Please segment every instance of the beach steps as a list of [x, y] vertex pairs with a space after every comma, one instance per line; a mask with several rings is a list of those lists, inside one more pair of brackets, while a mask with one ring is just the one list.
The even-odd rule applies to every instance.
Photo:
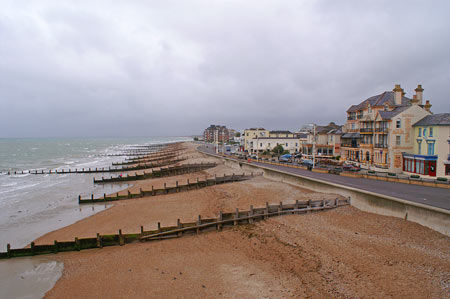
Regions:
[[78, 200], [78, 204], [86, 204], [100, 202], [105, 202], [138, 198], [176, 193], [199, 189], [220, 184], [236, 182], [247, 180], [252, 178], [255, 174], [245, 175], [245, 172], [241, 175], [237, 175], [233, 173], [232, 175], [215, 176], [214, 178], [202, 180], [197, 179], [192, 183], [188, 178], [186, 184], [179, 184], [177, 180], [174, 186], [168, 186], [164, 182], [164, 188], [156, 189], [152, 186], [152, 190], [146, 190], [140, 189], [140, 192], [134, 194], [129, 191], [127, 195], [119, 195], [118, 191], [115, 195], [107, 196], [105, 192], [102, 198], [94, 198], [94, 195], [92, 193], [90, 198], [83, 199], [81, 195], [79, 195]]
[[109, 183], [130, 181], [141, 180], [171, 176], [173, 176], [201, 171], [207, 169], [218, 166], [216, 163], [199, 163], [195, 164], [185, 164], [177, 166], [170, 166], [166, 168], [161, 168], [158, 170], [153, 170], [147, 174], [144, 170], [143, 174], [138, 174], [136, 173], [133, 175], [120, 176], [107, 178], [102, 177], [101, 179], [94, 179], [94, 183]]
[[0, 259], [47, 254], [71, 251], [78, 251], [86, 249], [100, 248], [108, 246], [121, 246], [130, 243], [149, 241], [154, 241], [185, 236], [207, 231], [215, 230], [219, 231], [225, 228], [241, 225], [249, 225], [273, 217], [297, 214], [304, 214], [313, 212], [324, 211], [337, 208], [341, 206], [349, 205], [351, 199], [340, 200], [337, 198], [334, 200], [297, 201], [292, 204], [285, 204], [281, 202], [275, 205], [271, 205], [267, 202], [265, 207], [254, 208], [252, 205], [248, 211], [241, 211], [238, 209], [229, 213], [223, 213], [221, 210], [217, 218], [202, 218], [200, 214], [195, 222], [185, 223], [181, 223], [180, 219], [177, 219], [177, 226], [162, 227], [159, 221], [156, 230], [145, 231], [143, 226], [140, 227], [140, 232], [132, 234], [124, 234], [119, 229], [118, 234], [106, 235], [100, 235], [98, 232], [96, 237], [90, 238], [74, 238], [74, 241], [59, 242], [55, 240], [53, 244], [45, 245], [35, 245], [34, 241], [29, 248], [12, 249], [8, 243], [6, 252], [0, 252]]
[[158, 168], [160, 167], [178, 163], [183, 161], [186, 159], [178, 159], [174, 160], [170, 160], [158, 163], [139, 164], [135, 166], [126, 167], [116, 167], [110, 168], [112, 167], [102, 168], [89, 168], [61, 170], [39, 170], [41, 171], [36, 170], [33, 172], [32, 170], [26, 171], [21, 171], [7, 172], [8, 175], [17, 174], [24, 174], [28, 173], [36, 175], [41, 174], [72, 174], [95, 173], [120, 172], [133, 171], [147, 169]]

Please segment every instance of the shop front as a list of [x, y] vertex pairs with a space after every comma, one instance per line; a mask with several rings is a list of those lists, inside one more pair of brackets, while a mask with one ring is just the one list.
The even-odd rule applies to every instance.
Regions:
[[436, 177], [436, 172], [437, 160], [438, 156], [417, 155], [407, 154], [403, 154], [403, 171], [422, 175], [426, 175]]

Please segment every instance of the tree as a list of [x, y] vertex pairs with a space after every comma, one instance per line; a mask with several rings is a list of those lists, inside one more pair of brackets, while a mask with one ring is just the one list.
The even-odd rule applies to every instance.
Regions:
[[240, 132], [236, 132], [235, 135], [235, 137], [240, 137]]
[[198, 141], [199, 140], [198, 137], [194, 137], [194, 141]]
[[282, 145], [280, 144], [276, 146], [272, 149], [272, 152], [277, 156], [279, 156], [284, 153], [284, 149]]

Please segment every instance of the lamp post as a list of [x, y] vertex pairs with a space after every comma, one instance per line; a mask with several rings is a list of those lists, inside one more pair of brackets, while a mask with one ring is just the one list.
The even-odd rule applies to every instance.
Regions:
[[315, 153], [316, 137], [316, 124], [314, 123], [310, 124], [313, 126], [313, 146], [312, 150], [313, 158], [313, 163], [312, 168], [315, 168]]

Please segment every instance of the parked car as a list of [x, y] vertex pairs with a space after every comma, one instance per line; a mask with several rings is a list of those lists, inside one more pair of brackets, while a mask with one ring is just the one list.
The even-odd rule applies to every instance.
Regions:
[[301, 164], [305, 166], [311, 166], [312, 168], [313, 164], [313, 161], [311, 160], [306, 159], [302, 161]]
[[359, 171], [362, 169], [358, 166], [357, 166], [350, 164], [345, 164], [342, 166], [343, 170], [348, 171]]

